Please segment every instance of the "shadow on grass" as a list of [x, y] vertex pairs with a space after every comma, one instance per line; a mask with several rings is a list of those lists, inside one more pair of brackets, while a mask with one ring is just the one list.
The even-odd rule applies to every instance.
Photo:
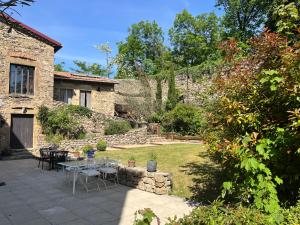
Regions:
[[195, 162], [188, 163], [182, 167], [181, 171], [186, 173], [188, 175], [194, 176], [193, 181], [193, 185], [189, 187], [192, 194], [189, 200], [196, 204], [208, 204], [217, 199], [220, 194], [221, 186], [223, 182], [223, 178], [222, 173], [220, 167], [211, 160], [209, 160], [208, 153], [202, 151], [199, 155], [200, 158], [208, 159], [201, 163]]

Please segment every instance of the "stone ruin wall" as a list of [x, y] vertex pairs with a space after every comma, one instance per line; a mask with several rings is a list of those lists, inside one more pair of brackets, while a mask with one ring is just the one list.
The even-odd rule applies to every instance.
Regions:
[[[141, 82], [142, 81], [131, 79], [121, 79], [117, 80], [120, 83], [115, 86], [116, 100], [116, 104], [127, 104], [127, 98], [135, 99], [135, 100], [140, 102], [145, 101], [144, 92], [144, 87]], [[189, 91], [187, 91], [187, 79], [185, 75], [178, 75], [175, 80], [176, 84], [176, 88], [181, 91], [180, 92], [183, 96], [183, 101], [198, 105], [197, 97], [199, 92], [201, 92], [202, 88], [200, 84], [192, 81], [192, 79], [188, 80]], [[162, 99], [164, 103], [167, 100], [168, 90], [168, 81], [164, 80], [162, 83]], [[155, 102], [156, 89], [157, 91], [156, 85], [157, 85], [155, 80], [152, 78], [149, 82], [151, 90], [151, 99]]]

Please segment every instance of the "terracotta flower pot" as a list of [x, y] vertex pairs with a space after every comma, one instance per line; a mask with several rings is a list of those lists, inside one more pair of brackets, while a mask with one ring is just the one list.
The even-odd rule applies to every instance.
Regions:
[[80, 156], [80, 152], [72, 152], [72, 154], [74, 157], [75, 158], [79, 158]]
[[135, 167], [135, 162], [136, 164], [135, 160], [128, 160], [128, 167]]

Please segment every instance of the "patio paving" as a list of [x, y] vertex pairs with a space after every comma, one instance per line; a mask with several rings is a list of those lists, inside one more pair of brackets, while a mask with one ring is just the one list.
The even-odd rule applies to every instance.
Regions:
[[180, 198], [172, 196], [161, 196], [120, 185], [114, 187], [110, 189], [86, 193], [79, 185], [75, 196], [72, 195], [72, 185], [66, 182], [64, 174], [61, 172], [42, 170], [37, 167], [37, 161], [32, 159], [24, 159], [26, 160], [6, 161], [0, 161], [0, 181], [6, 182], [6, 186], [0, 187], [0, 224], [3, 225], [119, 225], [133, 225], [134, 213], [137, 209], [150, 208], [158, 215], [163, 225], [169, 217], [176, 215], [180, 217], [192, 210], [191, 207]]

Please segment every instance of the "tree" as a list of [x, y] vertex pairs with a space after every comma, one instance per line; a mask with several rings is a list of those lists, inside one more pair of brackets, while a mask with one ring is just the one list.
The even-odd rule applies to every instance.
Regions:
[[202, 63], [212, 54], [217, 50], [218, 44], [220, 40], [221, 31], [220, 22], [218, 18], [214, 13], [206, 14], [202, 14], [195, 17], [190, 14], [187, 10], [183, 10], [180, 14], [177, 14], [172, 28], [169, 30], [169, 34], [175, 60], [179, 64], [184, 67], [189, 66], [193, 66], [198, 65]]
[[226, 29], [227, 37], [234, 37], [241, 41], [245, 41], [249, 38], [259, 33], [263, 27], [267, 17], [268, 11], [274, 0], [217, 0], [216, 6], [224, 9], [225, 13], [223, 20], [224, 25]]
[[266, 24], [268, 28], [275, 32], [288, 36], [289, 38], [293, 40], [298, 39], [298, 29], [300, 25], [300, 1], [298, 0], [275, 0], [270, 11], [269, 12], [268, 16], [268, 20]]
[[166, 104], [166, 110], [172, 110], [177, 105], [179, 97], [178, 95], [178, 91], [176, 89], [175, 76], [174, 67], [175, 66], [171, 65], [168, 80], [168, 98]]
[[118, 72], [117, 77], [122, 78], [126, 77], [123, 72], [127, 70], [133, 70], [135, 79], [137, 76], [137, 65], [141, 69], [148, 75], [152, 75], [156, 73], [160, 70], [161, 66], [160, 58], [162, 54], [165, 47], [164, 46], [163, 41], [164, 43], [163, 32], [162, 30], [155, 21], [151, 22], [147, 21], [142, 21], [136, 24], [133, 24], [129, 30], [129, 34], [125, 42], [118, 43], [118, 51], [122, 62], [118, 66]]
[[[15, 22], [10, 21], [12, 20], [7, 19], [15, 12], [19, 13], [14, 9], [14, 7], [21, 6], [30, 6], [33, 2], [34, 4], [35, 0], [0, 0], [0, 15], [2, 15], [1, 19], [0, 17], [0, 21], [3, 20], [4, 20], [5, 23], [10, 26], [10, 29], [8, 29], [8, 32], [11, 32], [12, 29], [17, 27], [19, 25]], [[4, 27], [0, 26], [0, 30]]]
[[217, 58], [218, 54], [218, 44], [219, 44], [222, 31], [218, 17], [214, 13], [206, 14], [202, 14], [195, 17], [190, 14], [187, 10], [183, 10], [180, 14], [177, 14], [172, 28], [169, 30], [169, 34], [173, 51], [174, 61], [181, 66], [186, 68], [186, 83], [187, 95], [189, 95], [189, 67], [204, 64], [208, 60]]
[[108, 42], [106, 42], [106, 43], [98, 45], [97, 45], [94, 47], [100, 51], [100, 52], [105, 53], [106, 57], [106, 65], [107, 77], [109, 77], [111, 73], [111, 65], [112, 65], [110, 61], [110, 55], [112, 51], [112, 50]]
[[0, 13], [6, 14], [7, 15], [12, 12], [15, 12], [15, 10], [11, 8], [18, 6], [30, 6], [33, 2], [34, 4], [35, 0], [1, 0], [0, 3]]
[[100, 64], [94, 63], [90, 65], [86, 62], [84, 61], [76, 60], [72, 62], [77, 66], [77, 69], [71, 69], [77, 73], [81, 73], [90, 75], [101, 76], [105, 76], [107, 75], [107, 71], [105, 69], [104, 70]]
[[65, 67], [65, 62], [61, 62], [54, 65], [54, 70], [58, 72], [62, 72], [65, 71], [64, 65]]

